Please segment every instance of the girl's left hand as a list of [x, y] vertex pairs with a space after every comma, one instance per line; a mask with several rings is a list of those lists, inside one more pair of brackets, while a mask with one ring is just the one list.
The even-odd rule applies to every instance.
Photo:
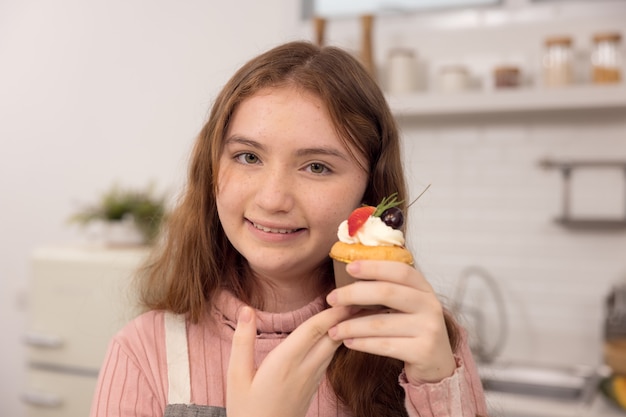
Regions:
[[388, 309], [376, 310], [364, 310], [365, 314], [344, 321], [329, 329], [329, 335], [335, 340], [342, 340], [347, 347], [354, 350], [395, 358], [405, 362], [405, 372], [410, 383], [437, 382], [453, 374], [456, 364], [448, 336], [443, 314], [443, 308], [431, 286], [417, 269], [399, 262], [366, 260], [353, 262], [347, 265], [348, 273], [361, 281], [333, 290], [327, 297], [327, 301], [331, 306], [368, 305], [385, 305]]

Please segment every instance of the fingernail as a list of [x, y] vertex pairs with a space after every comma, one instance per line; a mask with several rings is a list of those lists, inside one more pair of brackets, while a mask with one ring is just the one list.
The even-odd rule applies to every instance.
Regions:
[[252, 313], [250, 307], [246, 306], [243, 306], [241, 310], [238, 317], [238, 322], [240, 322], [245, 323], [250, 322]]
[[333, 326], [333, 327], [329, 329], [328, 333], [330, 337], [334, 339], [337, 333], [337, 329], [336, 326]]
[[355, 261], [348, 264], [346, 267], [347, 272], [351, 274], [351, 275], [359, 272], [360, 268], [360, 262]]
[[335, 291], [333, 291], [327, 295], [326, 300], [329, 305], [334, 306], [337, 301], [337, 296]]

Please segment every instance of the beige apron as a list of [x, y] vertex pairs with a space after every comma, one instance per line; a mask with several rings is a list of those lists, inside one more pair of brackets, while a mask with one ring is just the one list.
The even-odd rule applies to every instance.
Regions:
[[190, 381], [190, 373], [188, 349], [186, 326], [186, 321], [184, 315], [177, 315], [167, 311], [164, 318], [165, 326], [166, 352], [168, 379], [168, 404], [165, 410], [164, 417], [226, 417], [226, 409], [222, 407], [197, 405], [191, 404]]

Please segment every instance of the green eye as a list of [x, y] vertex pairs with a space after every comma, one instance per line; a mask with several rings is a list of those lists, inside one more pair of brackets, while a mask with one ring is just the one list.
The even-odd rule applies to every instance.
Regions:
[[259, 163], [259, 159], [255, 154], [251, 153], [242, 153], [238, 155], [237, 155], [235, 159], [239, 161], [240, 163], [249, 164], [257, 164]]
[[310, 164], [310, 169], [312, 173], [319, 174], [323, 174], [327, 172], [328, 170], [326, 166], [320, 163], [314, 163]]

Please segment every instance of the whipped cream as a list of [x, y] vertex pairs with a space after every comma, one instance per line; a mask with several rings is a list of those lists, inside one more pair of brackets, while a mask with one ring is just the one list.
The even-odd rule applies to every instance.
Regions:
[[353, 237], [349, 235], [347, 220], [343, 220], [338, 229], [337, 235], [340, 241], [349, 244], [361, 244], [367, 246], [403, 246], [405, 242], [404, 235], [402, 231], [391, 227], [385, 224], [380, 217], [370, 216]]

